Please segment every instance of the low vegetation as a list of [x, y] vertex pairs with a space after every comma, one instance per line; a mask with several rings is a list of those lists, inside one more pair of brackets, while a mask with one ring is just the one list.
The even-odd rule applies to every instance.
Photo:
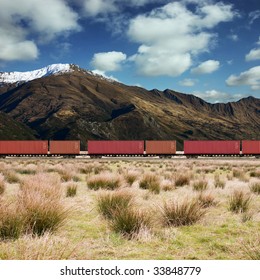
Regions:
[[177, 176], [175, 180], [175, 186], [177, 187], [181, 187], [189, 184], [190, 182], [190, 178], [191, 180], [189, 173], [188, 175], [184, 174], [181, 174]]
[[255, 182], [250, 185], [250, 190], [254, 193], [260, 195], [260, 182]]
[[206, 190], [208, 186], [208, 182], [205, 180], [197, 180], [199, 181], [195, 181], [193, 184], [193, 190], [198, 191], [202, 191]]
[[219, 160], [202, 159], [190, 160], [156, 159], [142, 160], [128, 159], [77, 160], [21, 159], [6, 159], [0, 161], [0, 259], [177, 259], [260, 259], [259, 237], [256, 233], [260, 231], [259, 217], [260, 191], [258, 176], [259, 161], [243, 160]]
[[118, 189], [120, 186], [120, 177], [117, 175], [109, 173], [102, 173], [100, 174], [91, 176], [87, 181], [88, 188], [94, 190], [102, 189], [113, 190]]
[[149, 229], [151, 224], [151, 220], [147, 213], [146, 213], [139, 209], [137, 209], [130, 207], [131, 208], [118, 209], [113, 213], [113, 217], [111, 221], [111, 227], [114, 232], [119, 233], [128, 238], [133, 238], [137, 236], [143, 228], [144, 229]]
[[160, 181], [158, 175], [156, 175], [148, 173], [149, 174], [145, 174], [143, 178], [141, 180], [139, 186], [142, 189], [146, 189], [156, 194], [159, 194], [160, 192]]
[[242, 212], [246, 212], [248, 210], [251, 200], [251, 196], [243, 191], [241, 190], [235, 190], [231, 195], [229, 199], [229, 210], [236, 213]]
[[73, 182], [68, 182], [66, 186], [66, 197], [72, 197], [76, 196], [77, 192], [78, 185], [72, 181]]
[[101, 194], [97, 199], [99, 212], [106, 218], [108, 219], [112, 219], [115, 215], [117, 213], [123, 211], [131, 206], [133, 198], [131, 194], [125, 191], [118, 191], [116, 192], [106, 192]]
[[202, 218], [206, 211], [202, 210], [202, 209], [201, 205], [198, 200], [186, 200], [182, 201], [174, 201], [166, 203], [164, 205], [161, 210], [164, 224], [168, 226], [182, 226], [191, 225], [198, 221]]
[[5, 181], [5, 180], [4, 176], [0, 173], [0, 195], [2, 195], [4, 193], [6, 184]]

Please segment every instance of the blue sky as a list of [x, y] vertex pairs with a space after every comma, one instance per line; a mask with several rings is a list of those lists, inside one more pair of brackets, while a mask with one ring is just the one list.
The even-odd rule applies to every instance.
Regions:
[[0, 71], [25, 71], [34, 70], [55, 63], [74, 63], [85, 69], [93, 70], [108, 77], [112, 77], [123, 83], [130, 85], [136, 85], [149, 89], [157, 88], [161, 90], [168, 88], [181, 92], [194, 94], [210, 102], [225, 102], [237, 100], [243, 97], [251, 95], [260, 98], [260, 0], [175, 0], [35, 0], [0, 0]]

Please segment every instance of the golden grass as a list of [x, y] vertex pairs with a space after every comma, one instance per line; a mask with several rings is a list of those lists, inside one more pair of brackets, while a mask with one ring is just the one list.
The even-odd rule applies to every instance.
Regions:
[[[155, 159], [143, 160], [58, 160], [40, 159], [42, 160], [5, 159], [0, 162], [0, 171], [4, 175], [5, 189], [0, 198], [0, 227], [5, 224], [0, 241], [0, 259], [165, 259], [258, 259], [259, 244], [254, 232], [260, 232], [260, 217], [259, 212], [260, 196], [250, 188], [258, 179], [252, 172], [260, 168], [260, 161], [240, 160], [212, 160], [208, 159], [188, 160], [159, 160]], [[172, 206], [173, 201], [180, 209], [183, 202], [195, 203], [190, 213], [201, 213], [197, 219], [187, 222], [179, 222], [170, 226], [163, 219], [162, 209], [164, 204]], [[114, 207], [122, 210], [115, 210], [109, 219], [104, 218], [98, 205], [99, 198], [104, 194], [114, 196], [119, 193], [128, 193], [131, 197], [130, 203]], [[240, 208], [237, 212], [228, 211], [231, 196], [241, 188], [246, 195], [251, 195], [249, 207], [244, 213]], [[40, 226], [38, 231], [34, 230], [35, 224], [39, 223], [35, 215], [32, 223], [32, 214], [36, 203], [44, 200], [37, 206], [48, 214], [40, 217], [50, 217], [50, 228], [42, 230]], [[160, 189], [159, 193], [140, 188], [139, 184], [145, 175], [150, 173], [154, 170], [152, 174], [158, 178]], [[52, 214], [54, 203], [62, 209], [63, 220], [55, 226], [51, 225], [57, 218]], [[192, 182], [205, 179], [208, 183], [206, 191], [194, 191]], [[105, 177], [100, 187], [90, 189], [87, 182]], [[61, 169], [79, 178], [78, 182], [71, 180], [65, 182]], [[76, 195], [72, 198], [67, 196], [67, 189], [70, 184], [77, 186]], [[215, 186], [215, 180], [217, 176], [225, 182], [225, 188]], [[19, 179], [15, 182], [8, 182], [7, 178], [10, 173]], [[242, 177], [233, 176], [233, 169], [242, 171]], [[183, 176], [180, 180], [182, 187], [175, 187], [176, 180]], [[29, 173], [22, 170], [35, 170], [36, 174]], [[108, 203], [108, 211], [114, 208]], [[126, 174], [131, 174], [129, 181]], [[247, 180], [241, 180], [244, 175]], [[225, 179], [230, 175], [230, 180]]]
[[6, 185], [5, 180], [5, 176], [4, 178], [3, 174], [0, 173], [0, 195], [2, 195], [4, 193]]

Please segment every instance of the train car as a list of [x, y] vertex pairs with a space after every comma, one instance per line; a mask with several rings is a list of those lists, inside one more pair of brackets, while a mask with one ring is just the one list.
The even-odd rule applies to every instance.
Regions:
[[156, 156], [158, 155], [161, 157], [171, 157], [171, 155], [175, 155], [176, 153], [176, 142], [175, 140], [165, 141], [154, 141], [149, 140], [145, 141], [145, 147], [146, 155], [152, 155]]
[[48, 153], [48, 141], [46, 140], [2, 140], [4, 141], [0, 141], [0, 154], [2, 157], [9, 156], [20, 156], [25, 155], [29, 156], [42, 155], [47, 155]]
[[260, 156], [260, 140], [243, 140], [242, 143], [242, 154], [245, 155], [253, 155]]
[[80, 154], [80, 141], [74, 140], [64, 140], [60, 141], [56, 140], [51, 140], [49, 143], [49, 153], [50, 155], [61, 156], [67, 156], [72, 157]]
[[88, 143], [88, 154], [92, 156], [99, 156], [97, 157], [106, 156], [120, 156], [129, 155], [127, 156], [143, 155], [144, 153], [144, 141], [142, 140], [135, 141], [121, 140], [123, 141], [117, 140], [107, 140], [109, 141], [101, 140], [89, 140]]
[[184, 154], [187, 156], [197, 156], [201, 155], [203, 156], [210, 155], [208, 156], [217, 155], [240, 155], [240, 141], [234, 140], [228, 141], [222, 140], [218, 141], [204, 140], [198, 141], [193, 140], [189, 141], [184, 141]]

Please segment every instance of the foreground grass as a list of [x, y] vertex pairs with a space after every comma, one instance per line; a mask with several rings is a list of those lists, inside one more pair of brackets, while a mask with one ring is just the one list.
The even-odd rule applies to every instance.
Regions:
[[[31, 233], [26, 233], [17, 238], [12, 238], [0, 241], [0, 259], [258, 259], [260, 250], [259, 238], [256, 233], [260, 230], [260, 218], [259, 213], [260, 195], [252, 194], [249, 210], [252, 215], [250, 220], [242, 221], [242, 213], [229, 211], [229, 199], [236, 189], [244, 188], [244, 192], [250, 192], [250, 188], [257, 178], [252, 176], [252, 181], [246, 182], [235, 176], [232, 180], [227, 180], [225, 188], [215, 188], [214, 180], [214, 169], [221, 173], [223, 180], [229, 173], [225, 170], [220, 168], [229, 164], [229, 170], [242, 169], [241, 166], [247, 166], [249, 171], [243, 171], [245, 173], [260, 167], [259, 161], [212, 162], [199, 160], [194, 163], [190, 161], [151, 161], [147, 162], [123, 161], [105, 161], [95, 162], [95, 169], [87, 167], [90, 163], [92, 167], [94, 162], [74, 161], [67, 160], [58, 162], [42, 160], [41, 165], [48, 175], [50, 171], [61, 176], [54, 170], [68, 169], [79, 178], [76, 195], [66, 197], [68, 183], [62, 183], [63, 193], [58, 192], [65, 207], [73, 210], [63, 225], [52, 232], [45, 232], [40, 236], [35, 236]], [[103, 192], [103, 186], [91, 189], [88, 186], [88, 181], [92, 178], [97, 179], [95, 170], [109, 170], [113, 175], [113, 179], [120, 179], [117, 187], [107, 188], [108, 181], [104, 179], [104, 188], [107, 195], [109, 192], [108, 203], [115, 193], [131, 193], [131, 203], [122, 204], [124, 209], [134, 208], [138, 216], [134, 224], [140, 225], [138, 232], [129, 238], [123, 233], [111, 225], [111, 219], [104, 219], [98, 207], [98, 202]], [[184, 180], [186, 185], [176, 188], [171, 188], [166, 191], [161, 190], [159, 194], [146, 189], [140, 188], [139, 184], [143, 176], [136, 177], [129, 182], [127, 178], [123, 182], [120, 174], [126, 174], [129, 168], [138, 174], [150, 173], [153, 167], [157, 176], [170, 182], [176, 182], [176, 178], [186, 169], [195, 170], [194, 165], [201, 170], [198, 177], [193, 179], [198, 181], [203, 174], [208, 183], [206, 192], [193, 191], [193, 181]], [[165, 204], [185, 197], [192, 199], [198, 199], [205, 213], [196, 222], [189, 225], [171, 226], [163, 225], [160, 209]], [[8, 199], [13, 202], [14, 197], [21, 189], [21, 182], [32, 174], [19, 173], [19, 183], [9, 183], [5, 177], [5, 190], [0, 199]], [[13, 161], [4, 161], [6, 170], [25, 169], [29, 162], [20, 160]], [[141, 213], [149, 213], [150, 217], [147, 221], [145, 216]], [[206, 167], [213, 170], [206, 173]], [[37, 161], [29, 163], [37, 166]], [[120, 218], [125, 218], [122, 210]], [[8, 174], [5, 170], [2, 174]], [[101, 172], [101, 177], [105, 175]]]

